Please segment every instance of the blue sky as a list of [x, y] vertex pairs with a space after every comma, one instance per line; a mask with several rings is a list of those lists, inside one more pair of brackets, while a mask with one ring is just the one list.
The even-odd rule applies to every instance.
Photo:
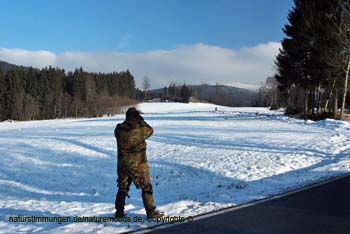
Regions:
[[287, 14], [292, 5], [292, 0], [207, 0], [129, 0], [125, 1], [99, 0], [70, 1], [62, 0], [47, 0], [43, 1], [35, 0], [28, 1], [2, 0], [0, 11], [1, 28], [0, 33], [0, 43], [1, 47], [35, 50], [49, 50], [54, 52], [75, 51], [107, 51], [111, 50], [134, 51], [138, 52], [159, 49], [171, 49], [178, 45], [201, 43], [235, 49], [244, 46], [250, 46], [271, 41], [280, 41], [283, 36], [281, 28], [286, 21]]
[[[29, 52], [35, 52], [44, 50], [56, 56], [61, 56], [66, 52], [79, 52], [108, 55], [109, 53], [116, 52], [132, 55], [162, 50], [173, 51], [184, 47], [192, 49], [197, 45], [221, 48], [230, 50], [234, 53], [238, 53], [245, 48], [251, 48], [272, 42], [279, 43], [283, 37], [282, 28], [287, 21], [286, 17], [293, 4], [293, 0], [166, 0], [126, 0], [122, 1], [102, 0], [70, 0], [30, 0], [26, 1], [14, 0], [1, 0], [0, 19], [1, 24], [0, 37], [0, 48], [7, 49], [18, 49]], [[11, 54], [8, 50], [6, 56], [0, 54], [0, 59], [12, 60], [17, 63], [24, 59], [12, 59], [16, 51]], [[139, 76], [148, 75], [141, 72], [137, 72]], [[62, 65], [56, 59], [54, 64]], [[116, 65], [116, 67], [122, 69], [125, 67]]]

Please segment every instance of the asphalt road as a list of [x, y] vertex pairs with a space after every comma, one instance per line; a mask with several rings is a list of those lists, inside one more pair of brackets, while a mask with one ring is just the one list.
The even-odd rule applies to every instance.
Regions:
[[187, 233], [196, 234], [257, 234], [314, 234], [350, 234], [350, 176], [343, 178], [321, 185], [286, 196], [261, 203], [251, 206], [202, 219], [196, 220], [193, 222], [174, 225], [169, 225], [167, 228], [157, 229], [151, 232], [155, 234], [174, 233], [179, 234]]

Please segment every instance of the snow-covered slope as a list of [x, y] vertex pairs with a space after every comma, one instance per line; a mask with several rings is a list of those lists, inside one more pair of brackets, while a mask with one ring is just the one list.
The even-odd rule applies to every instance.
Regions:
[[178, 113], [189, 114], [195, 112], [214, 112], [216, 108], [220, 112], [226, 111], [227, 112], [235, 112], [240, 113], [238, 112], [255, 113], [274, 113], [265, 108], [249, 107], [242, 108], [242, 107], [237, 108], [221, 106], [216, 105], [208, 103], [188, 103], [190, 104], [182, 103], [169, 103], [163, 102], [161, 103], [143, 103], [137, 107], [142, 113], [149, 114], [167, 114]]
[[[317, 122], [290, 119], [263, 108], [232, 108], [216, 106], [211, 104], [147, 103], [139, 106], [145, 118], [154, 128], [154, 134], [148, 141], [148, 157], [156, 203], [159, 209], [171, 216], [189, 216], [270, 196], [284, 191], [288, 191], [329, 177], [349, 172], [350, 138], [350, 127], [348, 122], [335, 121], [329, 120]], [[31, 232], [56, 233], [115, 233], [156, 224], [149, 222], [136, 222], [122, 223], [118, 222], [98, 223], [9, 223], [10, 216], [98, 216], [111, 216], [114, 211], [114, 201], [116, 189], [116, 145], [113, 133], [115, 125], [123, 120], [125, 116], [120, 115], [111, 118], [55, 120], [20, 122], [4, 122], [0, 124], [0, 233]], [[132, 186], [126, 208], [128, 215], [145, 217], [140, 192]]]

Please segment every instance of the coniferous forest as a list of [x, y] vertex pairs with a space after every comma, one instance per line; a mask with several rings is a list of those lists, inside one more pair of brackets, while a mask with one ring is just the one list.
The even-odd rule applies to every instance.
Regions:
[[62, 69], [50, 67], [39, 69], [28, 67], [17, 67], [13, 69], [9, 69], [5, 72], [0, 70], [0, 120], [32, 120], [75, 117], [96, 117], [111, 114], [115, 114], [119, 112], [121, 106], [128, 105], [134, 103], [135, 82], [133, 77], [129, 71], [108, 73], [93, 73], [84, 71], [81, 67], [73, 72], [66, 72]]
[[300, 114], [306, 118], [319, 115], [344, 119], [346, 113], [346, 109], [349, 108], [349, 89], [348, 85], [350, 65], [350, 1], [346, 0], [295, 0], [293, 9], [289, 12], [288, 19], [289, 22], [283, 29], [286, 36], [282, 42], [282, 47], [279, 54], [276, 59], [276, 63], [277, 73], [275, 77], [278, 82], [279, 106], [287, 106], [287, 112], [293, 114]]

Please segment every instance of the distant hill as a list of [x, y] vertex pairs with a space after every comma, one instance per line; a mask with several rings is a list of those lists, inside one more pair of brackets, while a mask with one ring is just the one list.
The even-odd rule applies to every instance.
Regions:
[[1, 61], [0, 59], [0, 69], [5, 73], [10, 70], [16, 69], [18, 66], [13, 64], [8, 63], [4, 61]]
[[[243, 106], [247, 107], [251, 106], [255, 106], [257, 102], [257, 92], [251, 90], [229, 86], [223, 85], [210, 85], [205, 84], [201, 85], [188, 85], [187, 87], [192, 90], [192, 96], [200, 101], [204, 101], [209, 102], [216, 104], [230, 106]], [[148, 93], [149, 97], [157, 98], [162, 97], [165, 91], [163, 87], [160, 89], [150, 90]], [[179, 90], [182, 87], [178, 87]]]
[[200, 100], [208, 101], [217, 104], [229, 106], [254, 106], [256, 102], [257, 96], [257, 92], [251, 90], [240, 88], [230, 86], [220, 85], [194, 85], [189, 87], [193, 90], [193, 94]]
[[26, 71], [31, 68], [38, 71], [41, 69], [31, 67], [29, 66], [25, 66], [12, 64], [7, 62], [3, 61], [0, 60], [0, 69], [4, 72], [2, 73], [7, 73], [7, 71], [12, 70], [16, 70], [14, 69], [20, 68], [24, 69]]

